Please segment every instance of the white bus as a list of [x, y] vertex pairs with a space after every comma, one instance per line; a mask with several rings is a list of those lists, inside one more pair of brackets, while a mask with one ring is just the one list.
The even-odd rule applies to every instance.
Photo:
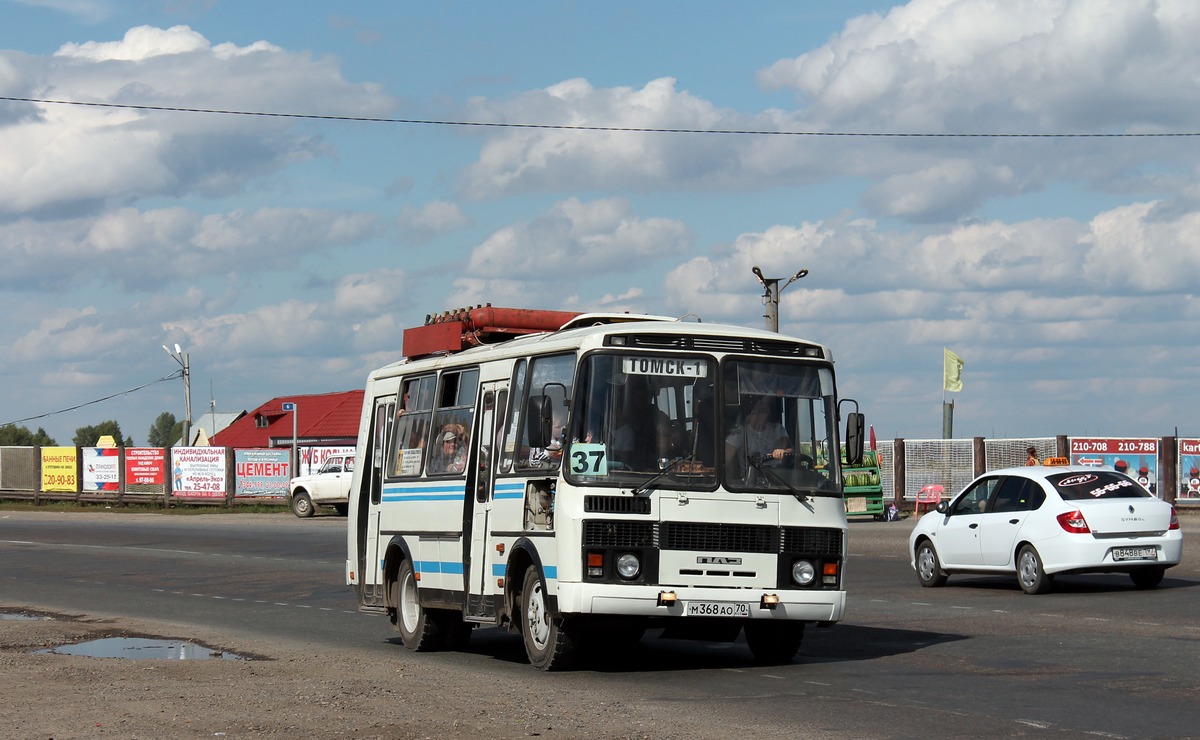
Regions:
[[[844, 617], [847, 526], [842, 490], [839, 407], [831, 355], [824, 346], [760, 330], [647, 316], [527, 311], [486, 306], [428, 319], [425, 326], [405, 331], [404, 360], [375, 371], [368, 378], [349, 505], [347, 581], [356, 591], [360, 610], [386, 613], [410, 650], [424, 651], [463, 646], [475, 626], [500, 626], [521, 634], [531, 664], [544, 671], [568, 668], [588, 643], [636, 642], [646, 628], [666, 628], [663, 634], [734, 640], [741, 631], [758, 662], [789, 662], [800, 648], [806, 624], [830, 626]], [[851, 465], [862, 457], [863, 416], [856, 411], [847, 414], [845, 454]]]

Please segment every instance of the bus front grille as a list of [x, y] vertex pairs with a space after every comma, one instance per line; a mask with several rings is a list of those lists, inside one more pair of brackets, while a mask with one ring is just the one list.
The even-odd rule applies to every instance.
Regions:
[[583, 524], [583, 547], [653, 547], [655, 543], [654, 526], [652, 522], [630, 521], [586, 520]]
[[778, 527], [763, 525], [685, 522], [662, 522], [661, 527], [661, 549], [666, 550], [679, 550], [769, 553], [778, 551]]
[[796, 527], [785, 527], [782, 532], [782, 546], [781, 551], [786, 553], [810, 555], [832, 558], [840, 558], [842, 554], [842, 544], [843, 540], [842, 531], [835, 529], [803, 528]]

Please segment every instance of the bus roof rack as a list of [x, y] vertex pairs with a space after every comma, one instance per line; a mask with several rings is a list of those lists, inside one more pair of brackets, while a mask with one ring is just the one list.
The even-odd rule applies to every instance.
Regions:
[[423, 326], [406, 329], [403, 334], [402, 354], [410, 360], [441, 353], [456, 353], [479, 345], [500, 343], [524, 335], [619, 323], [649, 321], [679, 321], [672, 317], [644, 314], [620, 313], [583, 313], [564, 311], [494, 307], [490, 304], [455, 309], [427, 316]]

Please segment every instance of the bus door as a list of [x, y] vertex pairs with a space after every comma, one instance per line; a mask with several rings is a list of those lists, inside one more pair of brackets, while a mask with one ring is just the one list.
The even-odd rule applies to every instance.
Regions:
[[475, 476], [468, 476], [468, 484], [472, 486], [468, 513], [470, 533], [464, 578], [467, 595], [466, 616], [471, 617], [492, 617], [496, 612], [496, 606], [484, 596], [495, 555], [489, 545], [489, 530], [495, 480], [500, 457], [505, 406], [507, 398], [506, 382], [481, 383], [477, 433], [473, 437], [475, 448], [472, 452]]
[[[384, 606], [381, 568], [379, 556], [379, 534], [380, 508], [390, 430], [395, 412], [395, 398], [377, 399], [365, 456], [368, 464], [362, 474], [370, 478], [359, 492], [358, 509], [358, 537], [360, 599], [364, 606]], [[369, 492], [369, 505], [365, 506], [362, 493], [364, 489]]]

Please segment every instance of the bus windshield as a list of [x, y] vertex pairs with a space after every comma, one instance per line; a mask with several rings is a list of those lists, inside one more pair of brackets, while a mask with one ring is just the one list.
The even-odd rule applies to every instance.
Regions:
[[700, 357], [594, 354], [581, 365], [565, 473], [574, 483], [639, 485], [652, 476], [661, 476], [654, 486], [666, 488], [715, 488], [717, 477], [717, 421], [715, 398], [715, 364], [711, 358]]
[[832, 372], [827, 367], [732, 358], [724, 363], [722, 373], [724, 483], [731, 490], [791, 490], [798, 493], [840, 495], [840, 458], [836, 428], [836, 402]]
[[[833, 374], [828, 367], [742, 358], [726, 359], [718, 372], [717, 363], [709, 357], [593, 354], [581, 363], [564, 473], [575, 484], [639, 486], [651, 479], [655, 488], [715, 489], [720, 478], [731, 491], [777, 491], [804, 494], [840, 495]], [[722, 385], [718, 400], [717, 375]]]

